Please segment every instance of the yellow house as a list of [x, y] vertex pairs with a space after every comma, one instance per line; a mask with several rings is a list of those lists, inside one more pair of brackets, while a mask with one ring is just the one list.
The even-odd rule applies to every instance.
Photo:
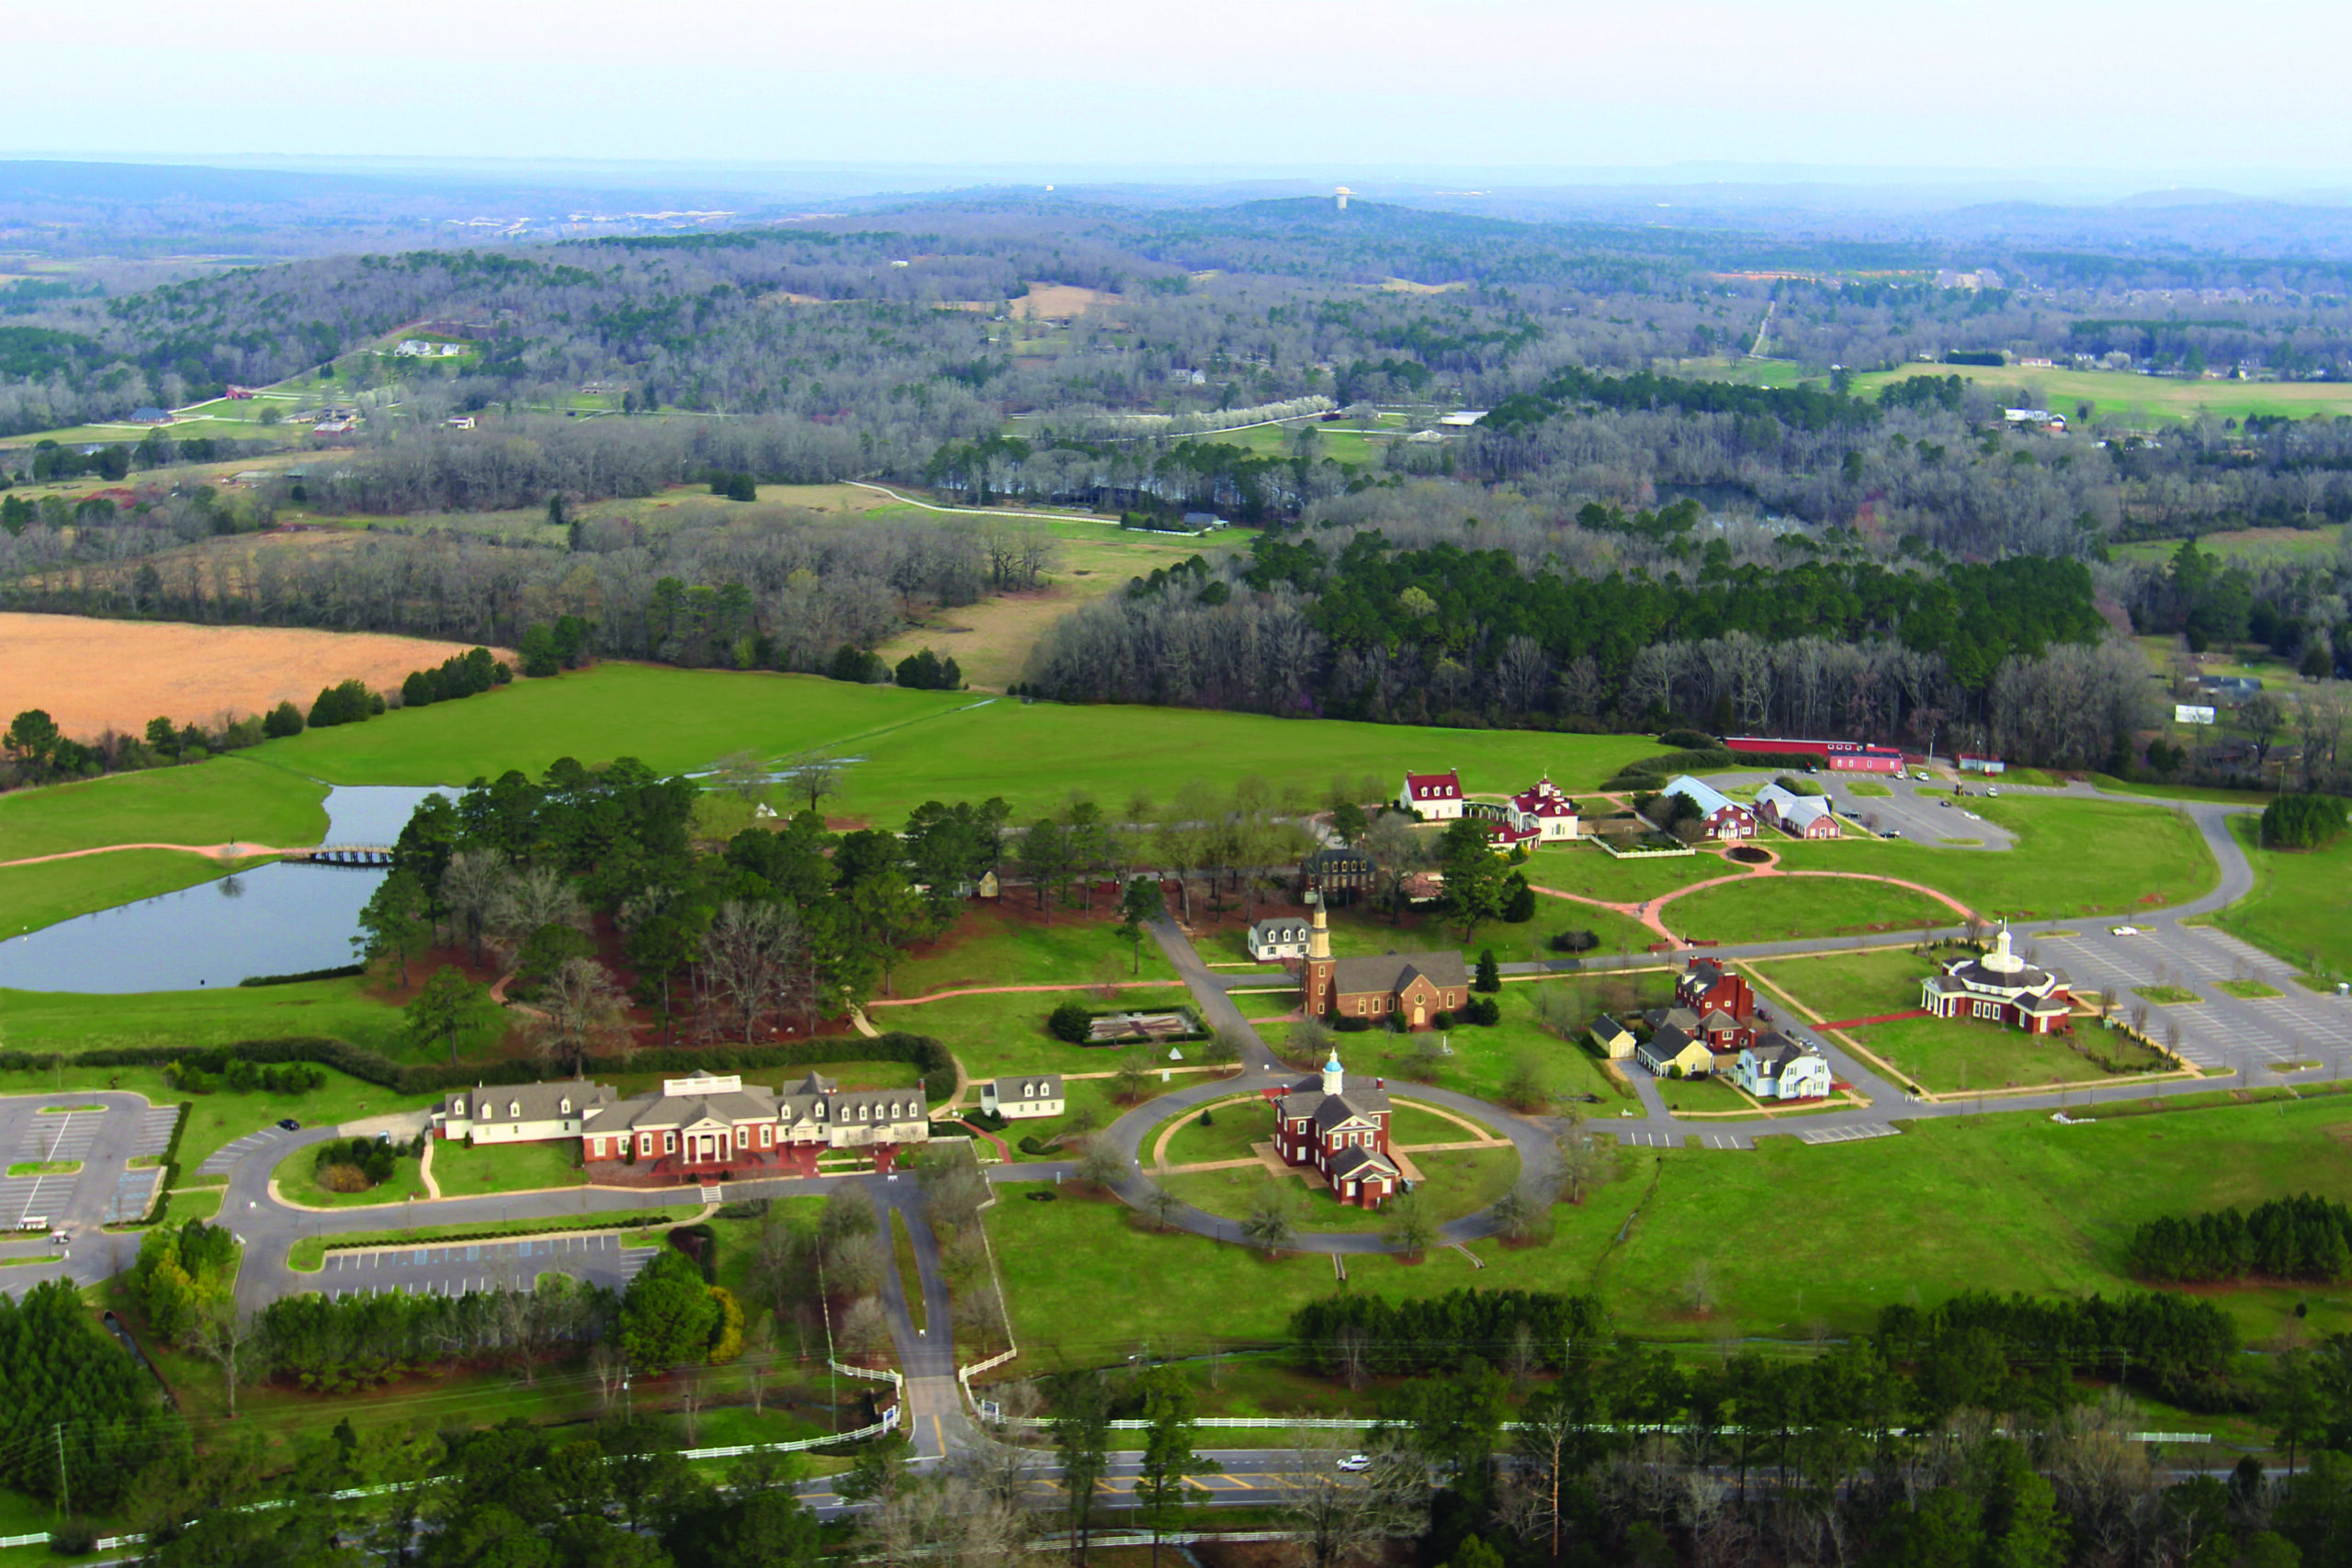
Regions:
[[1631, 1032], [1607, 1014], [1597, 1017], [1590, 1028], [1589, 1034], [1595, 1044], [1609, 1060], [1629, 1060], [1634, 1054], [1636, 1043]]
[[1705, 1041], [1689, 1036], [1672, 1025], [1661, 1026], [1650, 1041], [1638, 1045], [1635, 1055], [1642, 1065], [1659, 1077], [1694, 1077], [1711, 1074], [1715, 1057]]

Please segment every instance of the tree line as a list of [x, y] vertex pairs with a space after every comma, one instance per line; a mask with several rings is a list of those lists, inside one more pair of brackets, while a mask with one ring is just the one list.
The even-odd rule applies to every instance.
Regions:
[[2352, 1214], [2343, 1204], [2307, 1194], [2264, 1201], [2243, 1214], [2234, 1207], [2195, 1215], [2158, 1217], [2135, 1227], [2126, 1252], [2134, 1275], [2156, 1282], [2233, 1282], [2257, 1275], [2281, 1280], [2336, 1282], [2352, 1276]]

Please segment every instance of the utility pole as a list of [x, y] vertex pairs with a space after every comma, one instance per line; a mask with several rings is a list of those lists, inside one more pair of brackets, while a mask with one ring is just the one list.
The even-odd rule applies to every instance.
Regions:
[[70, 1517], [70, 1489], [62, 1437], [62, 1423], [53, 1426], [57, 1451], [60, 1486], [60, 1506], [61, 1518]]

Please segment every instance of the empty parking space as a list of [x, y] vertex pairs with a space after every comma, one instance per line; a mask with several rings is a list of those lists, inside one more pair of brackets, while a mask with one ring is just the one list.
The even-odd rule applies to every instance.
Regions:
[[1669, 1148], [1679, 1146], [1681, 1139], [1677, 1134], [1639, 1129], [1621, 1131], [1620, 1136], [1623, 1145]]
[[1751, 1135], [1739, 1133], [1723, 1131], [1689, 1134], [1686, 1137], [1686, 1146], [1697, 1146], [1713, 1149], [1735, 1150], [1753, 1149], [1755, 1145]]
[[104, 1111], [74, 1111], [64, 1113], [29, 1116], [23, 1121], [10, 1156], [11, 1161], [81, 1160], [87, 1157], [104, 1120]]
[[557, 1273], [616, 1290], [624, 1286], [657, 1252], [653, 1247], [627, 1246], [617, 1235], [554, 1236], [516, 1241], [447, 1244], [328, 1254], [318, 1288], [334, 1297], [400, 1290], [413, 1293], [459, 1295], [470, 1292], [532, 1289], [542, 1274]]
[[0, 1230], [22, 1229], [28, 1216], [53, 1222], [62, 1216], [72, 1197], [76, 1179], [71, 1176], [50, 1176], [46, 1177], [0, 1178]]
[[1841, 1143], [1899, 1135], [1899, 1129], [1888, 1123], [1856, 1123], [1839, 1126], [1806, 1129], [1797, 1134], [1803, 1143], [1817, 1145]]
[[141, 1115], [131, 1151], [133, 1157], [161, 1155], [167, 1147], [180, 1113], [176, 1106], [167, 1106], [150, 1110]]
[[152, 1207], [164, 1173], [159, 1167], [125, 1170], [117, 1179], [101, 1223], [107, 1224], [130, 1223], [141, 1219]]
[[281, 1129], [272, 1126], [243, 1136], [221, 1147], [198, 1167], [198, 1174], [227, 1174], [244, 1159], [275, 1144], [282, 1143], [291, 1135]]

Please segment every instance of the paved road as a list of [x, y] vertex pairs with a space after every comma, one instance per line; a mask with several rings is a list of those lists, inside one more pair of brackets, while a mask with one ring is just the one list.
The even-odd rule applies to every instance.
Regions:
[[[130, 1158], [161, 1154], [167, 1144], [177, 1109], [151, 1106], [143, 1097], [123, 1091], [74, 1091], [0, 1099], [0, 1168], [80, 1161], [77, 1172], [0, 1178], [0, 1235], [14, 1235], [37, 1221], [40, 1229], [0, 1244], [0, 1258], [41, 1258], [0, 1269], [0, 1292], [13, 1296], [51, 1278], [96, 1278], [127, 1265], [130, 1256], [119, 1236], [106, 1236], [102, 1225], [142, 1214], [161, 1172], [130, 1170]], [[61, 1248], [45, 1238], [59, 1231], [69, 1237]]]

